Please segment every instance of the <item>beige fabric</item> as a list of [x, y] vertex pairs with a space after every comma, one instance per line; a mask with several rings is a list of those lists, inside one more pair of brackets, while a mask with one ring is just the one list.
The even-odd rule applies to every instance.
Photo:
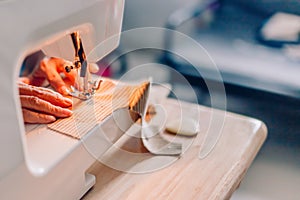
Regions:
[[144, 110], [141, 110], [139, 101], [143, 99], [144, 101], [144, 95], [146, 88], [150, 85], [149, 81], [145, 81], [138, 84], [130, 84], [122, 83], [109, 79], [104, 79], [101, 84], [100, 88], [94, 96], [90, 99], [86, 101], [82, 101], [74, 98], [73, 101], [73, 113], [72, 117], [60, 119], [53, 123], [48, 125], [48, 129], [49, 128], [77, 139], [81, 139], [86, 133], [102, 121], [107, 117], [115, 110], [119, 108], [127, 107], [134, 110], [138, 112]]

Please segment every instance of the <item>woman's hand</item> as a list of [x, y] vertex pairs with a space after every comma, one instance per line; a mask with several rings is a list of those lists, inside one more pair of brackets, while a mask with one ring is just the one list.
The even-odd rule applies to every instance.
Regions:
[[46, 88], [33, 86], [20, 82], [18, 84], [21, 104], [22, 106], [23, 117], [25, 123], [49, 123], [53, 122], [58, 118], [64, 117], [68, 117], [72, 115], [72, 111], [67, 108], [72, 106], [72, 101], [69, 99], [56, 92]]
[[[64, 67], [67, 65], [72, 65], [72, 63], [63, 59], [51, 57], [52, 58], [45, 57], [39, 64], [37, 68], [28, 76], [30, 77], [24, 77], [23, 76], [22, 81], [28, 84], [36, 86], [42, 86], [46, 80], [47, 80], [52, 87], [58, 92], [64, 95], [68, 95], [68, 86], [73, 85], [74, 85], [76, 76], [76, 72], [77, 71], [73, 70], [68, 73], [65, 71]], [[61, 77], [60, 73], [64, 74], [65, 78]]]
[[[70, 86], [78, 87], [75, 82], [76, 78], [77, 75], [76, 70], [71, 70], [70, 72], [66, 72], [65, 67], [65, 66], [69, 66], [73, 65], [73, 63], [69, 61], [63, 60], [65, 59], [50, 57], [52, 58], [45, 57], [28, 77], [22, 77], [22, 82], [32, 85], [37, 86], [43, 86], [44, 82], [48, 81], [51, 86], [58, 92], [63, 95], [67, 95], [69, 94], [68, 89]], [[94, 73], [98, 72], [99, 68], [97, 64], [93, 63], [89, 63], [88, 67], [89, 67], [89, 72]], [[64, 78], [62, 78], [60, 74], [64, 74]]]

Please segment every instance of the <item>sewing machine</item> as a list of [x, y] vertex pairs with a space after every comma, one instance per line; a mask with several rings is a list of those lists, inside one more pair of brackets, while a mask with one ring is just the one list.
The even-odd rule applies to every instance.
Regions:
[[[1, 24], [0, 41], [1, 45], [0, 50], [0, 91], [1, 95], [0, 114], [1, 128], [0, 151], [0, 199], [80, 199], [95, 183], [95, 177], [85, 172], [96, 159], [97, 155], [101, 155], [109, 146], [105, 139], [97, 137], [92, 133], [100, 130], [99, 126], [95, 127], [84, 139], [78, 140], [59, 134], [47, 129], [35, 134], [25, 134], [24, 126], [16, 81], [22, 62], [26, 56], [35, 51], [41, 49], [49, 56], [61, 57], [67, 60], [73, 60], [76, 53], [75, 42], [71, 39], [78, 39], [80, 34], [80, 41], [84, 48], [85, 55], [89, 54], [93, 49], [97, 45], [114, 35], [118, 35], [121, 30], [124, 2], [123, 0], [65, 0], [39, 1], [29, 0], [25, 1], [11, 0], [0, 0], [0, 18]], [[98, 47], [97, 59], [100, 59], [117, 47], [119, 40], [119, 36], [115, 36], [109, 43]], [[94, 89], [84, 80], [82, 91], [74, 91], [73, 96], [83, 97]], [[87, 73], [85, 64], [81, 62], [80, 77], [85, 79]], [[90, 144], [91, 149], [86, 148], [86, 144]]]

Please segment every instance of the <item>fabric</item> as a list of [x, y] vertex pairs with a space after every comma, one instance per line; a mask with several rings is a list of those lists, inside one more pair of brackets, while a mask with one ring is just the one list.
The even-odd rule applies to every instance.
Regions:
[[73, 113], [72, 117], [60, 119], [53, 123], [48, 125], [48, 129], [49, 128], [58, 132], [72, 137], [77, 139], [81, 139], [84, 135], [111, 114], [115, 109], [121, 108], [128, 107], [128, 109], [132, 109], [138, 113], [143, 114], [145, 110], [142, 105], [141, 101], [145, 101], [146, 96], [144, 95], [149, 93], [148, 90], [150, 83], [149, 81], [144, 81], [140, 83], [131, 84], [118, 82], [110, 79], [104, 79], [101, 84], [100, 88], [92, 98], [88, 100], [83, 101], [73, 98]]

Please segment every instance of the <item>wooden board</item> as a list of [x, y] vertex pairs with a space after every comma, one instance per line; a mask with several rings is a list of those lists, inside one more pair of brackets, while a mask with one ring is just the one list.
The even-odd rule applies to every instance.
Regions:
[[[172, 199], [185, 200], [196, 199], [229, 199], [238, 186], [265, 139], [267, 134], [266, 126], [260, 121], [254, 119], [193, 104], [185, 103], [167, 99], [161, 103], [167, 114], [167, 120], [171, 120], [179, 117], [182, 110], [187, 114], [191, 114], [200, 122], [200, 132], [197, 136], [192, 138], [182, 137], [176, 137], [176, 140], [184, 144], [185, 153], [179, 158], [173, 157], [154, 156], [146, 152], [138, 138], [134, 139], [124, 136], [122, 142], [114, 148], [110, 149], [101, 160], [93, 165], [88, 172], [96, 175], [96, 185], [82, 198], [85, 200], [108, 199], [112, 200], [129, 199], [127, 200], [153, 199], [157, 200]], [[207, 154], [207, 156], [201, 157], [200, 150], [207, 150], [206, 144], [212, 144], [216, 137], [209, 137], [212, 135], [220, 135], [218, 140], [212, 151]], [[175, 136], [166, 133], [162, 133], [166, 138], [171, 139]], [[199, 115], [195, 115], [195, 111], [200, 111]], [[124, 150], [120, 152], [121, 145]]]

